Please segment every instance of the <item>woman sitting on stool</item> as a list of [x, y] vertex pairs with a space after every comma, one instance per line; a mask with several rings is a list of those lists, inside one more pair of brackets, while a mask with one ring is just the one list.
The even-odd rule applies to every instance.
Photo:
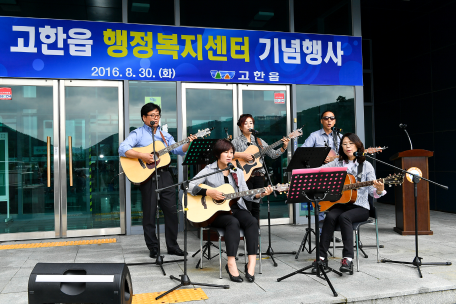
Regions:
[[[325, 218], [322, 230], [320, 244], [320, 259], [324, 261], [324, 267], [328, 266], [327, 256], [327, 252], [337, 224], [339, 224], [341, 231], [343, 243], [343, 258], [341, 262], [340, 272], [346, 272], [353, 273], [353, 265], [352, 260], [354, 257], [354, 251], [353, 228], [352, 223], [368, 220], [370, 207], [368, 200], [368, 194], [376, 198], [385, 195], [384, 184], [380, 181], [374, 181], [374, 185], [357, 189], [357, 198], [354, 204], [337, 204], [330, 208]], [[354, 152], [358, 152], [362, 155], [364, 148], [363, 144], [357, 135], [353, 133], [346, 133], [340, 141], [339, 158], [322, 166], [323, 167], [347, 167], [347, 172], [357, 177], [358, 173], [358, 167], [362, 166], [360, 182], [376, 180], [375, 172], [373, 167], [370, 163], [365, 161], [365, 156], [354, 156]], [[316, 272], [315, 267], [312, 271]]]
[[[221, 228], [225, 229], [225, 240], [228, 262], [225, 268], [229, 275], [231, 280], [235, 282], [242, 282], [243, 280], [239, 274], [235, 259], [239, 245], [240, 239], [240, 227], [244, 230], [249, 263], [245, 265], [245, 277], [250, 282], [254, 282], [254, 276], [257, 254], [259, 232], [257, 220], [252, 215], [246, 208], [245, 200], [259, 203], [260, 198], [272, 193], [272, 189], [270, 186], [266, 188], [264, 193], [248, 196], [240, 197], [237, 203], [231, 206], [231, 214], [227, 212], [218, 215], [211, 224], [212, 227]], [[205, 184], [214, 188], [218, 187], [225, 183], [229, 183], [234, 188], [236, 192], [240, 192], [248, 190], [242, 171], [238, 174], [231, 170], [227, 170], [220, 173], [212, 175], [192, 181], [189, 185], [189, 190], [192, 195], [206, 195], [216, 200], [223, 200], [225, 199], [222, 193], [215, 189], [202, 189], [198, 184]], [[194, 177], [196, 178], [206, 174], [225, 169], [233, 158], [235, 150], [234, 146], [229, 140], [221, 139], [216, 142], [213, 151], [217, 159], [217, 161], [207, 166]]]

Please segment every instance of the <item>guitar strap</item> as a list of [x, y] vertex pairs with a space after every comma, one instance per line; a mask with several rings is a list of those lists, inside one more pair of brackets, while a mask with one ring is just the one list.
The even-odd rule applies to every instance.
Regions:
[[256, 137], [258, 138], [256, 138], [258, 146], [262, 149], [263, 149], [263, 146], [260, 138]]
[[163, 141], [165, 145], [165, 146], [169, 147], [168, 146], [167, 142], [164, 136], [161, 131], [159, 131], [162, 139], [163, 139]]
[[356, 178], [358, 182], [361, 182], [363, 168], [364, 166], [364, 161], [363, 163], [358, 165], [358, 170]]

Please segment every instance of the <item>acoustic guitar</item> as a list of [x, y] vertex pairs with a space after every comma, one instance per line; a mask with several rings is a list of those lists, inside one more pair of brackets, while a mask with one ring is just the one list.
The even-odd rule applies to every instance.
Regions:
[[[374, 184], [374, 181], [356, 182], [355, 175], [347, 174], [344, 184], [341, 198], [337, 201], [333, 202], [327, 201], [322, 201], [319, 203], [320, 207], [320, 212], [326, 211], [331, 207], [336, 204], [341, 204], [354, 203], [357, 198], [357, 189], [363, 187], [369, 186]], [[393, 185], [401, 185], [404, 180], [404, 174], [400, 173], [392, 175], [385, 178], [377, 179], [377, 181], [382, 181], [386, 185], [392, 186]], [[315, 207], [314, 203], [311, 204]]]
[[[130, 181], [134, 183], [140, 183], [144, 181], [158, 168], [164, 167], [170, 164], [171, 159], [169, 152], [189, 142], [188, 138], [183, 140], [169, 146], [165, 147], [164, 143], [160, 141], [155, 141], [156, 159], [157, 159], [156, 163], [146, 163], [142, 160], [137, 158], [120, 157], [120, 162], [123, 170]], [[145, 147], [131, 148], [137, 152], [153, 154], [153, 143]], [[214, 128], [207, 128], [203, 130], [199, 130], [195, 136], [202, 137], [209, 135]]]
[[[209, 196], [195, 195], [187, 194], [187, 217], [194, 227], [206, 227], [211, 224], [216, 217], [221, 213], [231, 212], [230, 206], [237, 202], [239, 198], [248, 195], [252, 195], [265, 192], [265, 188], [261, 188], [239, 192], [235, 192], [234, 188], [229, 184], [223, 184], [215, 189], [223, 193], [225, 200], [215, 200]], [[278, 185], [271, 187], [276, 191], [282, 192], [288, 190], [289, 186], [288, 184], [276, 184]], [[206, 189], [214, 189], [214, 188], [204, 184], [200, 184], [199, 187]], [[184, 200], [184, 194], [181, 199]]]
[[[388, 148], [389, 147], [379, 147], [375, 148], [371, 147], [367, 149], [366, 148], [364, 152], [370, 154], [378, 153], [383, 151], [384, 150]], [[334, 160], [339, 158], [339, 155], [332, 149], [331, 149], [327, 157], [329, 158], [329, 162], [333, 161]]]
[[[252, 172], [256, 169], [261, 168], [263, 164], [260, 159], [264, 155], [271, 150], [280, 145], [284, 143], [280, 140], [268, 146], [265, 148], [263, 148], [261, 153], [258, 147], [254, 145], [250, 145], [244, 152], [252, 155], [253, 159], [250, 161], [246, 161], [241, 158], [234, 158], [231, 162], [235, 167], [243, 171], [246, 182], [251, 176]], [[290, 139], [297, 138], [303, 135], [302, 128], [296, 130], [289, 134], [286, 138]]]

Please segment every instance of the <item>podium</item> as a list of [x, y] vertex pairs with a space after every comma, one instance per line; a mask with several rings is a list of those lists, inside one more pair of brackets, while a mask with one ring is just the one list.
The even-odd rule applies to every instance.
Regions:
[[[393, 230], [402, 235], [415, 235], [414, 202], [414, 184], [405, 180], [402, 187], [395, 187], [395, 204], [396, 226]], [[418, 167], [422, 172], [424, 178], [429, 178], [429, 173], [428, 158], [433, 156], [433, 152], [421, 149], [414, 149], [397, 153], [390, 158], [391, 161], [394, 161], [396, 166], [406, 170], [412, 167]], [[417, 206], [418, 218], [418, 235], [433, 235], [433, 231], [430, 230], [430, 214], [429, 191], [429, 183], [422, 182], [417, 184], [418, 190]]]

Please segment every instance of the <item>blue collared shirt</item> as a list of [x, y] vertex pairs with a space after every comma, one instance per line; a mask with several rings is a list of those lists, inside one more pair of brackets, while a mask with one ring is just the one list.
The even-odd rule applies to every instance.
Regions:
[[[118, 151], [120, 156], [125, 157], [125, 153], [129, 150], [135, 147], [144, 147], [150, 145], [152, 142], [152, 128], [144, 124], [143, 126], [132, 131], [129, 135], [120, 145]], [[171, 145], [175, 143], [173, 136], [167, 132], [161, 131], [166, 141], [165, 145]], [[171, 153], [179, 155], [186, 155], [182, 148], [182, 145], [171, 151]], [[161, 127], [159, 125], [154, 135], [156, 140], [160, 141], [164, 143], [162, 138], [160, 134]]]
[[340, 140], [336, 140], [336, 143], [334, 143], [333, 135], [333, 131], [332, 130], [330, 134], [326, 134], [326, 133], [323, 128], [310, 134], [309, 136], [301, 147], [323, 147], [327, 146], [337, 152], [339, 148]]

